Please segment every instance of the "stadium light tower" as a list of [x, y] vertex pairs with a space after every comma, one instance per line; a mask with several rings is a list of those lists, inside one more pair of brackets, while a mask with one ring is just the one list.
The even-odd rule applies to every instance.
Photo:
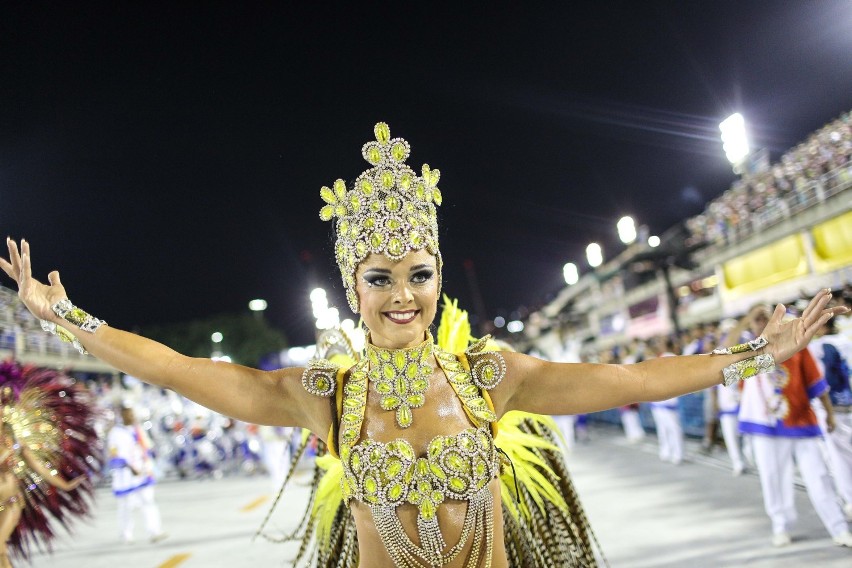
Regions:
[[734, 113], [719, 124], [723, 146], [727, 158], [733, 166], [733, 172], [739, 175], [743, 173], [743, 166], [750, 151], [745, 128], [745, 122], [743, 116], [739, 113]]

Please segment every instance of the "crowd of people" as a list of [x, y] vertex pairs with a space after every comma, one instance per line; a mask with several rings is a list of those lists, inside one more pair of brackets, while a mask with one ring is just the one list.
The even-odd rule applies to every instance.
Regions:
[[848, 185], [852, 179], [852, 113], [848, 112], [815, 132], [806, 140], [783, 155], [779, 162], [754, 173], [746, 173], [721, 196], [708, 204], [703, 213], [685, 221], [691, 237], [688, 244], [707, 242], [719, 244], [731, 243], [755, 233], [825, 199]]
[[[766, 512], [772, 523], [772, 544], [781, 547], [791, 543], [790, 528], [796, 517], [793, 501], [794, 463], [798, 470], [812, 503], [830, 535], [842, 534], [852, 519], [852, 391], [850, 387], [850, 369], [852, 365], [852, 316], [837, 316], [821, 328], [808, 348], [776, 370], [730, 386], [720, 384], [701, 393], [704, 402], [701, 420], [704, 425], [701, 453], [710, 454], [718, 447], [726, 449], [733, 477], [739, 477], [750, 467], [760, 477]], [[560, 347], [573, 353], [555, 351], [549, 355], [565, 360], [614, 363], [632, 363], [658, 357], [699, 354], [751, 340], [760, 335], [771, 314], [771, 308], [758, 304], [740, 318], [699, 325], [675, 335], [640, 339], [592, 354], [582, 354], [578, 345], [567, 341]], [[655, 430], [660, 460], [677, 465], [686, 460], [683, 421], [690, 411], [677, 398], [647, 404], [649, 411], [644, 426], [640, 421], [640, 408], [637, 404], [621, 407], [619, 412], [625, 435], [630, 442], [643, 441], [648, 427]], [[575, 417], [557, 417], [569, 451], [577, 434]], [[852, 284], [836, 295], [835, 304], [852, 306]]]

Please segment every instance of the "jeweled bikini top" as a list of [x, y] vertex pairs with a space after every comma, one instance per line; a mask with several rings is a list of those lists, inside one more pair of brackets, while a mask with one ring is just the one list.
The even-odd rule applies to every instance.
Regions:
[[[433, 347], [430, 335], [422, 345], [405, 350], [387, 350], [370, 347], [366, 356], [351, 368], [342, 393], [340, 452], [344, 473], [341, 483], [345, 502], [355, 499], [370, 506], [379, 533], [390, 555], [398, 566], [420, 566], [418, 558], [430, 566], [441, 566], [456, 558], [472, 533], [476, 542], [486, 542], [488, 562], [493, 541], [493, 500], [487, 483], [499, 474], [499, 463], [489, 425], [497, 420], [486, 392], [499, 384], [506, 372], [505, 362], [500, 352], [484, 351], [487, 338], [480, 339], [460, 357]], [[384, 410], [397, 412], [397, 423], [404, 428], [411, 425], [411, 407], [422, 406], [428, 386], [426, 370], [429, 353], [434, 355], [474, 425], [454, 435], [436, 436], [428, 445], [426, 455], [418, 457], [410, 443], [402, 438], [386, 443], [360, 439], [369, 383], [374, 383]], [[456, 545], [448, 548], [437, 524], [437, 508], [447, 499], [469, 501], [461, 538]], [[319, 396], [335, 396], [343, 372], [329, 361], [315, 361], [303, 374], [303, 384], [308, 391]], [[395, 508], [405, 503], [418, 506], [418, 530], [421, 546], [414, 545], [407, 536], [395, 513]]]

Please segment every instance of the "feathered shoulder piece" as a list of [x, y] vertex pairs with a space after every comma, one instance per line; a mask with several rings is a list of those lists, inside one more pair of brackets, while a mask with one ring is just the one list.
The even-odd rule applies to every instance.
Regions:
[[[102, 465], [102, 445], [94, 427], [96, 412], [93, 401], [86, 388], [74, 379], [54, 370], [27, 366], [23, 367], [13, 362], [1, 362], [0, 367], [0, 395], [2, 399], [2, 434], [0, 438], [0, 449], [8, 458], [0, 466], [0, 476], [14, 475], [17, 482], [16, 495], [3, 495], [4, 499], [23, 499], [22, 516], [9, 541], [10, 548], [19, 556], [27, 557], [34, 544], [38, 549], [50, 551], [57, 524], [69, 531], [74, 518], [89, 515], [93, 489], [91, 476], [100, 472]], [[70, 480], [86, 475], [82, 484], [68, 492], [56, 488], [35, 469]]]

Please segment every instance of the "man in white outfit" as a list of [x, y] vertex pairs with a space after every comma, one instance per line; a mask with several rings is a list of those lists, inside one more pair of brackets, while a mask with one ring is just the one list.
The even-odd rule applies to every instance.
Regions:
[[[793, 542], [789, 532], [798, 515], [795, 508], [793, 476], [794, 464], [798, 467], [812, 505], [836, 545], [852, 548], [852, 536], [837, 500], [837, 496], [819, 445], [821, 431], [809, 400], [820, 397], [828, 411], [827, 421], [829, 430], [834, 430], [834, 420], [828, 395], [828, 386], [808, 350], [802, 350], [771, 372], [758, 374], [744, 382], [739, 416], [741, 433], [751, 436], [763, 495], [765, 510], [771, 521], [773, 546], [785, 546]], [[769, 306], [757, 305], [749, 313], [751, 331], [755, 337], [761, 334], [771, 315]]]
[[126, 543], [133, 543], [134, 512], [137, 508], [142, 510], [145, 524], [151, 542], [158, 542], [167, 536], [162, 530], [159, 510], [154, 500], [154, 485], [152, 451], [150, 439], [136, 423], [133, 410], [129, 408], [121, 408], [121, 424], [116, 424], [110, 432], [108, 438], [109, 466], [112, 471], [112, 488], [118, 504], [118, 525], [121, 540]]
[[850, 389], [850, 368], [852, 368], [852, 340], [838, 333], [839, 332], [831, 319], [817, 334], [817, 338], [810, 343], [809, 348], [829, 386], [829, 397], [834, 410], [835, 428], [829, 433], [826, 420], [827, 413], [821, 404], [813, 404], [823, 432], [830, 467], [838, 493], [845, 504], [843, 509], [848, 519], [852, 519], [852, 389]]

